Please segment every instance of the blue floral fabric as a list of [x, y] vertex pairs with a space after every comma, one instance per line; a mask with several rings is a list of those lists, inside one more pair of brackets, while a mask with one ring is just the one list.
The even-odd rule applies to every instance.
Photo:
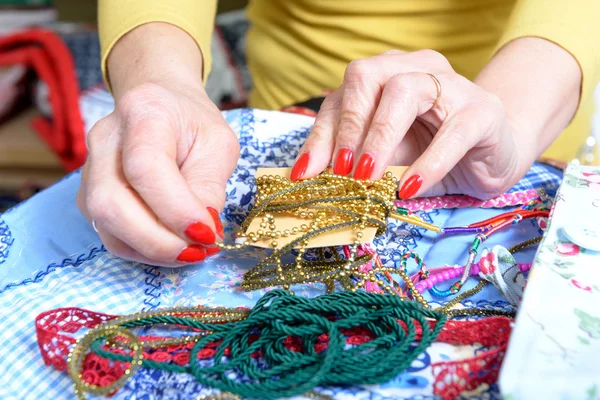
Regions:
[[[75, 399], [67, 374], [44, 365], [36, 342], [34, 320], [40, 312], [59, 307], [80, 307], [113, 314], [125, 314], [175, 305], [252, 306], [266, 291], [242, 292], [238, 288], [243, 274], [265, 255], [266, 250], [247, 249], [237, 252], [224, 252], [201, 264], [178, 269], [160, 268], [124, 261], [106, 252], [97, 236], [75, 207], [75, 198], [81, 175], [76, 172], [55, 185], [0, 216], [0, 340], [0, 369], [4, 372], [0, 384], [0, 399]], [[222, 215], [227, 237], [245, 217], [252, 205], [255, 188], [253, 177], [256, 167], [281, 167], [291, 165], [313, 122], [309, 117], [284, 113], [241, 109], [224, 113], [225, 118], [238, 135], [242, 150], [240, 160], [227, 188], [227, 203]], [[409, 250], [417, 252], [429, 267], [463, 263], [473, 238], [468, 236], [440, 237], [416, 227], [390, 220], [388, 231], [374, 242], [384, 264], [397, 266], [403, 253]], [[406, 372], [384, 385], [329, 388], [320, 391], [342, 399], [433, 399], [430, 363], [471, 356], [476, 349], [435, 343]], [[212, 391], [195, 382], [191, 376], [143, 369], [113, 398], [122, 399], [193, 399]], [[422, 213], [423, 218], [441, 226], [456, 226], [490, 217], [502, 211], [494, 210], [467, 209], [454, 211], [444, 210]], [[537, 164], [515, 189], [519, 190], [543, 186], [551, 192], [557, 188], [561, 178], [560, 171]], [[539, 234], [539, 229], [533, 222], [524, 222], [495, 235], [485, 246], [499, 244], [510, 246]], [[488, 288], [464, 303], [469, 306], [511, 308], [510, 304], [492, 287]], [[321, 285], [304, 285], [294, 291], [301, 296], [315, 296], [324, 292]], [[483, 387], [471, 398], [500, 399], [496, 387]], [[535, 251], [528, 250], [516, 255], [518, 262], [531, 262]], [[442, 304], [446, 299], [428, 299]], [[477, 283], [473, 277], [467, 287]], [[417, 267], [409, 264], [409, 271]]]

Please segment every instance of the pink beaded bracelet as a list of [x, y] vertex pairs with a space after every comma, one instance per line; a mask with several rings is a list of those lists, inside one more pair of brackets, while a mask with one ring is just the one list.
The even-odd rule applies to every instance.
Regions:
[[[455, 279], [463, 274], [465, 267], [463, 266], [458, 267], [448, 266], [429, 270], [429, 277], [420, 281], [421, 274], [416, 274], [411, 277], [411, 279], [415, 284], [415, 288], [420, 294], [427, 290], [431, 289], [434, 285]], [[522, 273], [529, 271], [532, 265], [531, 263], [517, 263], [518, 266]], [[470, 271], [472, 275], [479, 275], [479, 264], [474, 264]]]

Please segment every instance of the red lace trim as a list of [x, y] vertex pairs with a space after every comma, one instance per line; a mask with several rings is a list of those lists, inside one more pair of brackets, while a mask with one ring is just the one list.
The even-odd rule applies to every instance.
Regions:
[[[480, 344], [489, 350], [474, 357], [463, 360], [433, 363], [432, 370], [435, 378], [434, 393], [446, 400], [456, 399], [461, 392], [475, 389], [482, 384], [491, 384], [496, 382], [511, 332], [510, 319], [503, 317], [492, 317], [473, 321], [448, 321], [438, 337], [437, 341], [451, 344], [464, 345]], [[46, 365], [51, 365], [60, 370], [66, 370], [69, 350], [76, 340], [73, 334], [92, 328], [117, 316], [94, 312], [79, 308], [61, 308], [42, 313], [36, 319], [36, 331], [41, 354]], [[92, 353], [86, 356], [83, 365], [83, 380], [93, 385], [106, 386], [118, 379], [129, 367], [129, 363], [113, 362]], [[182, 366], [189, 365], [190, 353], [194, 343], [187, 344], [168, 346], [144, 351], [144, 358], [160, 362], [170, 362]], [[376, 336], [366, 328], [358, 327], [343, 331], [347, 344], [356, 345], [373, 340]], [[212, 342], [199, 352], [198, 359], [210, 359], [215, 355], [218, 342]], [[287, 348], [294, 351], [303, 351], [301, 338], [289, 336], [284, 342]], [[328, 335], [322, 334], [315, 344], [315, 351], [319, 352], [326, 351], [328, 344]], [[141, 336], [141, 340], [161, 340], [165, 337]], [[127, 350], [111, 348], [111, 351], [126, 354]], [[248, 340], [255, 341], [258, 336], [251, 336]], [[252, 357], [261, 357], [260, 352], [256, 352]], [[229, 348], [224, 354], [229, 356]]]
[[464, 391], [471, 391], [483, 384], [492, 384], [497, 381], [500, 369], [507, 347], [511, 330], [511, 319], [504, 317], [491, 317], [473, 321], [448, 321], [437, 339], [448, 344], [467, 345], [480, 344], [489, 349], [476, 356], [462, 360], [438, 362], [431, 365], [433, 374], [435, 378], [434, 387], [434, 394], [445, 400], [452, 400], [456, 398]]

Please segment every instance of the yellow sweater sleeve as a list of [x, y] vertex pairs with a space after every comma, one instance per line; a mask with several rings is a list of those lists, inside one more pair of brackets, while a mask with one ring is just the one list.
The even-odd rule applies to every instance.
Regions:
[[117, 41], [134, 28], [149, 22], [163, 22], [172, 24], [184, 30], [196, 41], [203, 55], [203, 78], [205, 83], [210, 71], [212, 63], [211, 52], [211, 40], [216, 12], [216, 0], [99, 0], [98, 7], [99, 34], [100, 40], [102, 69], [105, 81], [110, 86], [108, 79], [106, 61], [111, 50]]
[[582, 80], [580, 104], [580, 108], [592, 98], [594, 90], [600, 77], [600, 9], [600, 0], [517, 0], [507, 27], [499, 43], [498, 48], [517, 38], [529, 36], [544, 38], [557, 44], [572, 54], [579, 64], [582, 72]]

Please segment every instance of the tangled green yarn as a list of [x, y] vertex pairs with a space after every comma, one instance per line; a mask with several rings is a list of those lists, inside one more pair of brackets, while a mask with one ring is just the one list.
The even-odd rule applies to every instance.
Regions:
[[[402, 372], [435, 340], [446, 320], [446, 315], [422, 308], [418, 303], [405, 301], [394, 295], [384, 295], [365, 292], [343, 292], [328, 294], [312, 299], [298, 297], [277, 289], [268, 293], [262, 297], [244, 320], [224, 323], [209, 323], [187, 316], [142, 315], [134, 321], [123, 321], [116, 329], [133, 328], [158, 324], [176, 324], [211, 332], [200, 337], [190, 352], [190, 365], [184, 366], [144, 359], [142, 366], [170, 371], [190, 373], [203, 385], [246, 398], [271, 399], [300, 395], [317, 387], [383, 383], [392, 379]], [[92, 352], [114, 361], [130, 362], [133, 357], [108, 351], [102, 344], [109, 337], [119, 335], [115, 331], [96, 337], [91, 346]], [[354, 346], [347, 346], [342, 331], [356, 327], [365, 327], [375, 336], [371, 341]], [[220, 341], [211, 366], [206, 366], [196, 362], [199, 351], [209, 344]], [[296, 352], [285, 347], [284, 340], [290, 336], [301, 338], [302, 351]], [[321, 334], [328, 334], [328, 349], [320, 353], [315, 350], [315, 344]], [[251, 356], [261, 352], [261, 363]], [[230, 348], [230, 357], [224, 357], [226, 348]], [[259, 335], [255, 341], [249, 340], [251, 336]], [[436, 320], [434, 325], [427, 320]]]

